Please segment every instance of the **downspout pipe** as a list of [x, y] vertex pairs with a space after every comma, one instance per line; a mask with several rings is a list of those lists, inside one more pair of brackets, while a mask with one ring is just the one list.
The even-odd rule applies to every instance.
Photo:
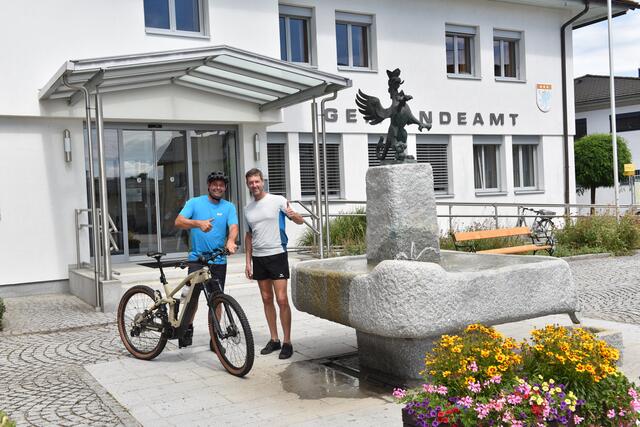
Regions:
[[[566, 48], [566, 30], [570, 25], [588, 12], [590, 8], [590, 0], [584, 0], [585, 7], [581, 12], [562, 25], [561, 30], [561, 44], [562, 92], [563, 124], [563, 138], [564, 160], [564, 184], [565, 188], [564, 195], [564, 202], [566, 206], [570, 203], [569, 167], [569, 146], [568, 123], [568, 90], [566, 81], [567, 77]], [[569, 214], [569, 208], [565, 207], [565, 215]]]
[[328, 101], [332, 101], [337, 99], [337, 92], [333, 92], [331, 96], [324, 98], [321, 102], [321, 128], [323, 160], [322, 164], [324, 184], [323, 192], [325, 209], [326, 239], [326, 248], [327, 254], [330, 254], [331, 249], [330, 232], [330, 216], [328, 198], [328, 180], [327, 163], [326, 140], [326, 118], [325, 103]]
[[97, 210], [95, 204], [96, 197], [95, 196], [93, 154], [93, 142], [91, 122], [91, 108], [89, 91], [83, 86], [76, 86], [69, 84], [66, 75], [63, 78], [63, 84], [70, 89], [79, 90], [84, 93], [85, 103], [85, 109], [87, 129], [88, 152], [89, 162], [89, 188], [90, 196], [89, 207], [91, 218], [91, 223], [93, 236], [92, 243], [94, 256], [93, 261], [94, 277], [96, 296], [96, 308], [101, 308], [100, 275], [100, 264], [99, 260], [100, 254], [99, 242], [100, 234], [98, 225]]

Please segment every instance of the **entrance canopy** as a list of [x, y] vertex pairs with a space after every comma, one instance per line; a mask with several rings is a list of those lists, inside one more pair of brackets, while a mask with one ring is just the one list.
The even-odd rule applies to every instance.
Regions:
[[227, 46], [212, 47], [67, 61], [40, 91], [40, 100], [55, 99], [67, 99], [70, 106], [83, 99], [83, 92], [65, 86], [64, 81], [73, 86], [83, 86], [93, 93], [99, 88], [100, 93], [112, 92], [159, 85], [174, 84], [239, 99], [257, 104], [260, 112], [289, 106], [350, 87], [352, 82], [347, 78]]

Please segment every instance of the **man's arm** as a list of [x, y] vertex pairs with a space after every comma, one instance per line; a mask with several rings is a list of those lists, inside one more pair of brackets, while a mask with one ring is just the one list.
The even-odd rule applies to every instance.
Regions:
[[[195, 220], [189, 219], [179, 214], [175, 220], [174, 225], [176, 228], [188, 230], [194, 228], [199, 228], [201, 231], [206, 232], [210, 231], [212, 228], [212, 223], [215, 219], [213, 218], [206, 220]], [[237, 231], [236, 234], [237, 237]]]
[[233, 224], [229, 226], [228, 236], [227, 241], [225, 246], [228, 251], [232, 254], [236, 253], [237, 248], [236, 241], [238, 236], [239, 230], [239, 228], [237, 224]]
[[248, 279], [252, 279], [253, 275], [252, 274], [252, 268], [251, 264], [252, 254], [252, 236], [250, 232], [246, 232], [245, 237], [245, 251], [246, 259], [245, 270], [245, 274]]
[[303, 216], [292, 209], [289, 202], [287, 200], [287, 206], [285, 212], [285, 213], [289, 219], [291, 219], [294, 223], [299, 224], [303, 224], [304, 222]]

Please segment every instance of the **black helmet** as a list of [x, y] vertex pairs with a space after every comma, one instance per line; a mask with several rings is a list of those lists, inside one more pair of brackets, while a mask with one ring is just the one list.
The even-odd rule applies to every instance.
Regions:
[[217, 180], [221, 180], [225, 182], [225, 184], [229, 184], [229, 180], [227, 176], [221, 171], [214, 171], [209, 174], [207, 179], [207, 183], [209, 184], [213, 181]]

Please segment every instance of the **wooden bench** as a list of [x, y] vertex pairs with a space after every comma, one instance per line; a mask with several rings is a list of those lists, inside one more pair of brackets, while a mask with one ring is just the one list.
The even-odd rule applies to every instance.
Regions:
[[499, 248], [487, 250], [476, 251], [476, 247], [473, 241], [486, 239], [517, 236], [525, 236], [532, 237], [531, 230], [527, 227], [515, 227], [513, 228], [503, 228], [499, 229], [474, 231], [451, 233], [456, 250], [467, 249], [472, 252], [500, 254], [512, 254], [523, 253], [533, 251], [535, 255], [535, 251], [546, 250], [551, 255], [554, 249], [553, 245], [545, 244], [532, 244]]

